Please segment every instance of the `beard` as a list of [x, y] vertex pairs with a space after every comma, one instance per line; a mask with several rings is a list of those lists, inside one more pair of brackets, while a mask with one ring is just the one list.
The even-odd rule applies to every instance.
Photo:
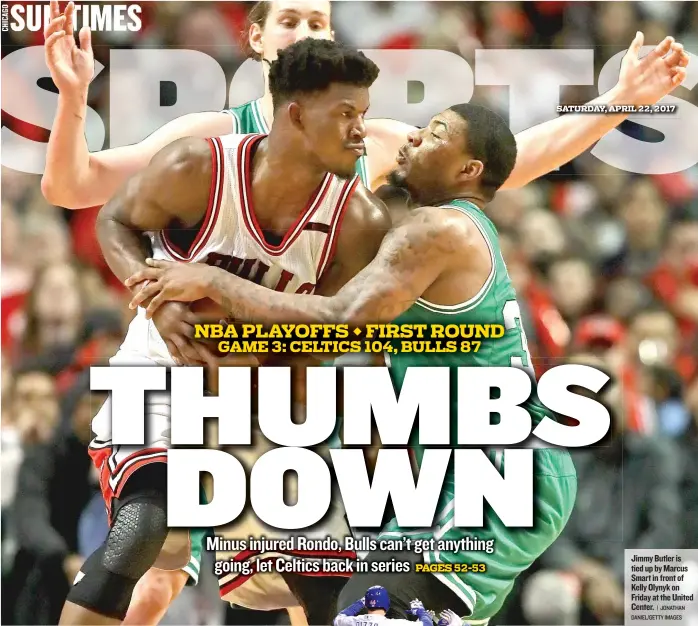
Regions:
[[387, 176], [387, 182], [393, 187], [407, 190], [406, 173], [398, 169], [394, 169]]

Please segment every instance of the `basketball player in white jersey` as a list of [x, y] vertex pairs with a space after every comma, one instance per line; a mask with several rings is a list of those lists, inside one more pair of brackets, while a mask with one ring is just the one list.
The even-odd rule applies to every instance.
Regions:
[[[277, 121], [269, 135], [232, 135], [207, 140], [192, 138], [179, 140], [159, 152], [148, 167], [129, 181], [101, 211], [97, 233], [109, 267], [123, 281], [145, 265], [149, 252], [142, 236], [148, 234], [155, 255], [162, 259], [209, 263], [281, 292], [333, 294], [372, 260], [390, 223], [386, 207], [360, 185], [354, 173], [355, 162], [364, 153], [364, 116], [369, 106], [368, 89], [378, 75], [378, 68], [360, 52], [328, 41], [306, 39], [281, 52], [269, 71]], [[166, 450], [169, 444], [169, 407], [167, 394], [154, 394], [146, 401], [148, 444], [140, 449], [111, 446], [110, 407], [108, 402], [94, 419], [90, 453], [101, 472], [101, 483], [112, 526], [105, 544], [89, 557], [69, 595], [61, 617], [61, 624], [111, 624], [123, 621], [135, 584], [158, 560], [167, 557], [170, 569], [188, 558], [189, 545], [169, 541], [166, 514]], [[310, 623], [330, 623], [336, 598], [346, 579], [313, 576], [309, 586], [300, 575], [282, 575], [296, 596], [282, 601], [292, 606], [301, 602]], [[112, 364], [174, 364], [167, 345], [141, 311]]]

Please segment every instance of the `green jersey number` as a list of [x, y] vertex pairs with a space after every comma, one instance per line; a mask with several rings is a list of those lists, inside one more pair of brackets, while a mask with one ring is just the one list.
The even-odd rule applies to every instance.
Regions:
[[503, 314], [506, 330], [512, 330], [517, 329], [521, 343], [521, 352], [525, 355], [526, 361], [520, 356], [511, 356], [511, 366], [527, 371], [532, 376], [535, 378], [535, 373], [532, 364], [532, 359], [529, 350], [526, 336], [521, 319], [521, 315], [520, 308], [516, 300], [508, 300], [503, 309]]

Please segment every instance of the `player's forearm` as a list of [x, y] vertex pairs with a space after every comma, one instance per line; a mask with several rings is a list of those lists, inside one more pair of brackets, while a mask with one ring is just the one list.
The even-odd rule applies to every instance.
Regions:
[[85, 202], [85, 187], [89, 182], [90, 156], [85, 136], [85, 120], [87, 112], [87, 90], [70, 97], [59, 95], [57, 111], [47, 148], [46, 168], [41, 182], [42, 193], [50, 203], [68, 208], [83, 208], [91, 205]]
[[[535, 126], [519, 133], [515, 136], [517, 144], [517, 159], [514, 169], [502, 188], [508, 189], [519, 188], [567, 163], [584, 152], [627, 118], [628, 114], [591, 115], [587, 114], [568, 114]], [[633, 104], [632, 99], [619, 87], [617, 86], [588, 104]]]
[[384, 289], [371, 289], [364, 280], [355, 278], [332, 297], [289, 294], [273, 291], [237, 277], [218, 268], [211, 268], [210, 277], [206, 290], [207, 296], [216, 302], [234, 318], [244, 321], [253, 321], [264, 324], [285, 323], [307, 324], [312, 323], [346, 323], [353, 326], [390, 321], [404, 311], [403, 299], [394, 297]]
[[317, 296], [297, 295], [277, 292], [242, 279], [219, 268], [210, 268], [209, 279], [206, 288], [207, 295], [229, 313], [231, 317], [244, 321], [254, 321], [261, 324], [288, 323], [331, 323], [336, 319], [329, 303], [332, 298]]

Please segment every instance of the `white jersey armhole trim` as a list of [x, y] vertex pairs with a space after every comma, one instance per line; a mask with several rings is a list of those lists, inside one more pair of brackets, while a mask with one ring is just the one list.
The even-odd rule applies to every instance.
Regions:
[[159, 241], [162, 249], [167, 255], [180, 262], [191, 262], [205, 246], [215, 228], [219, 218], [222, 200], [224, 195], [225, 175], [225, 162], [222, 143], [219, 137], [213, 137], [207, 140], [211, 151], [214, 165], [212, 172], [210, 203], [204, 218], [206, 220], [202, 225], [190, 249], [183, 255], [176, 250], [167, 239], [164, 231], [158, 231], [154, 234]]
[[444, 205], [440, 208], [457, 210], [468, 217], [475, 225], [478, 229], [483, 237], [488, 247], [492, 266], [490, 273], [483, 285], [475, 296], [464, 302], [453, 305], [443, 305], [432, 303], [422, 298], [417, 299], [416, 304], [430, 311], [437, 313], [453, 315], [466, 312], [476, 307], [487, 294], [494, 283], [496, 272], [496, 259], [493, 247], [488, 236], [479, 222], [471, 215], [469, 211], [461, 207], [454, 205]]
[[317, 282], [320, 282], [329, 263], [331, 262], [336, 243], [335, 239], [339, 236], [337, 232], [340, 221], [342, 220], [346, 209], [354, 193], [360, 179], [360, 175], [354, 175], [351, 179], [347, 180], [342, 186], [340, 195], [335, 205], [329, 226], [331, 231], [328, 234], [321, 252], [318, 264], [316, 270]]

